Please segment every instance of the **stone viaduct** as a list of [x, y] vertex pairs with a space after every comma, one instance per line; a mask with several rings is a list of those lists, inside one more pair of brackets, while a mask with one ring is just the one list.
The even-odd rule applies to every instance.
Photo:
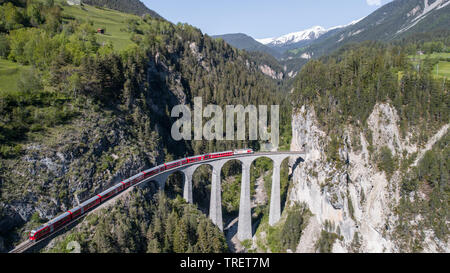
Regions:
[[171, 169], [152, 177], [149, 181], [156, 181], [161, 189], [164, 189], [167, 178], [172, 174], [176, 172], [182, 172], [184, 175], [183, 198], [189, 203], [193, 203], [193, 193], [192, 178], [194, 173], [197, 168], [203, 165], [210, 165], [212, 169], [211, 192], [209, 214], [209, 218], [223, 231], [222, 209], [221, 190], [221, 169], [228, 161], [237, 160], [242, 163], [242, 173], [239, 214], [238, 223], [238, 239], [242, 241], [248, 239], [252, 239], [252, 229], [250, 193], [250, 168], [253, 161], [259, 158], [264, 157], [270, 158], [273, 162], [273, 171], [271, 192], [269, 218], [269, 224], [273, 226], [279, 221], [281, 215], [280, 192], [280, 167], [283, 160], [289, 157], [294, 157], [299, 158], [305, 154], [302, 152], [261, 152], [257, 153], [237, 155], [230, 157], [207, 160]]

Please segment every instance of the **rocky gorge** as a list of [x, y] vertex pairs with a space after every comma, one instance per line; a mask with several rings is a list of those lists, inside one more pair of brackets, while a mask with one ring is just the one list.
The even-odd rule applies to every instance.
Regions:
[[[355, 133], [355, 128], [345, 126], [345, 143], [339, 150], [340, 166], [328, 161], [326, 149], [331, 138], [320, 127], [313, 107], [303, 106], [293, 115], [292, 126], [293, 135], [291, 149], [296, 150], [303, 149], [307, 152], [304, 161], [294, 170], [293, 179], [288, 198], [291, 203], [304, 201], [313, 214], [301, 237], [295, 252], [316, 252], [316, 245], [322, 230], [328, 229], [331, 222], [331, 232], [337, 233], [340, 237], [332, 246], [332, 252], [404, 252], [394, 234], [398, 218], [396, 211], [400, 197], [400, 189], [403, 173], [398, 168], [390, 175], [378, 168], [375, 154], [384, 147], [388, 147], [394, 156], [405, 159], [413, 155], [417, 155], [408, 168], [415, 164], [426, 151], [431, 149], [435, 142], [448, 133], [449, 124], [445, 125], [431, 137], [426, 145], [419, 146], [410, 139], [411, 133], [405, 139], [400, 136], [398, 125], [398, 116], [394, 107], [387, 103], [377, 103], [367, 121], [368, 128], [372, 133], [372, 139], [368, 140], [363, 132]], [[423, 244], [423, 252], [448, 252], [450, 248], [449, 241], [436, 239], [431, 230], [425, 230], [427, 237]], [[412, 225], [411, 229], [417, 228]]]

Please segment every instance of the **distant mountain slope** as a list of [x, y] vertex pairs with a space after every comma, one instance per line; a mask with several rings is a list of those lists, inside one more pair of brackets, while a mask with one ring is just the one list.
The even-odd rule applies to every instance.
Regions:
[[152, 10], [148, 8], [139, 0], [83, 0], [82, 2], [87, 4], [96, 6], [105, 7], [127, 13], [135, 14], [141, 16], [147, 14], [155, 18], [163, 18], [159, 14]]
[[419, 33], [435, 33], [441, 31], [450, 31], [450, 0], [394, 0], [380, 8], [363, 19], [354, 21], [345, 26], [339, 26], [323, 31], [319, 28], [307, 30], [303, 32], [291, 33], [278, 38], [264, 39], [258, 40], [282, 54], [281, 60], [281, 64], [286, 67], [286, 73], [293, 74], [305, 64], [308, 59], [317, 57], [329, 54], [347, 44], [361, 42], [369, 40], [386, 42], [403, 39]]
[[348, 26], [352, 25], [360, 21], [362, 19], [353, 21], [346, 25], [342, 25], [333, 27], [326, 29], [321, 26], [315, 26], [308, 29], [290, 33], [278, 37], [272, 38], [257, 39], [255, 40], [277, 51], [278, 53], [283, 54], [290, 50], [295, 49], [303, 48], [313, 43], [320, 37], [324, 36], [328, 37]]
[[[308, 29], [283, 35], [279, 37], [260, 39], [253, 39], [245, 34], [222, 35], [228, 43], [236, 47], [248, 49], [250, 46], [252, 51], [261, 51], [272, 55], [279, 59], [283, 59], [290, 62], [294, 67], [298, 67], [294, 59], [303, 59], [300, 63], [315, 56], [320, 56], [328, 54], [346, 44], [354, 42], [360, 42], [369, 40], [378, 41], [391, 41], [404, 38], [416, 33], [422, 33], [440, 30], [450, 30], [450, 0], [395, 0], [377, 9], [377, 10], [363, 19], [352, 21], [348, 25], [338, 26], [328, 29], [318, 26]], [[251, 41], [265, 45], [266, 47], [244, 44], [244, 36], [246, 41]], [[292, 66], [288, 64], [288, 70]]]
[[233, 34], [228, 34], [211, 36], [214, 38], [220, 38], [222, 39], [229, 44], [239, 49], [247, 50], [248, 51], [253, 52], [258, 51], [256, 52], [261, 52], [269, 54], [277, 58], [281, 56], [276, 50], [270, 48], [270, 47], [266, 46], [247, 35], [242, 33], [237, 33]]
[[396, 0], [385, 5], [357, 23], [344, 28], [328, 37], [323, 36], [318, 38], [311, 46], [310, 51], [315, 55], [323, 55], [332, 51], [349, 42], [359, 42], [368, 40], [383, 41], [390, 41], [408, 36], [415, 33], [433, 31], [440, 29], [450, 29], [450, 0]]
[[327, 30], [320, 26], [315, 26], [311, 28], [297, 32], [291, 33], [274, 38], [258, 39], [256, 40], [260, 43], [274, 47], [279, 47], [287, 45], [294, 44], [304, 41], [315, 40], [323, 34], [327, 32]]

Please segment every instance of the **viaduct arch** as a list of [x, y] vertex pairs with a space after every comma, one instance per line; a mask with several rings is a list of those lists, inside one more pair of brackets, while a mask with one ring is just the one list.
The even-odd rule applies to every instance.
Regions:
[[271, 194], [269, 216], [269, 224], [273, 226], [278, 222], [281, 216], [280, 183], [280, 170], [282, 161], [289, 157], [300, 157], [305, 154], [301, 152], [262, 152], [258, 153], [237, 155], [232, 157], [222, 158], [195, 163], [185, 166], [178, 167], [159, 174], [151, 179], [151, 181], [156, 181], [160, 189], [163, 190], [167, 179], [171, 174], [181, 171], [184, 177], [183, 193], [183, 197], [188, 203], [193, 203], [193, 188], [192, 181], [193, 175], [197, 168], [203, 165], [209, 165], [212, 167], [211, 190], [209, 213], [209, 219], [223, 231], [221, 189], [221, 172], [222, 168], [228, 161], [237, 160], [242, 163], [242, 173], [238, 227], [238, 239], [242, 241], [248, 239], [252, 238], [251, 198], [250, 187], [250, 170], [252, 162], [259, 158], [265, 157], [270, 158], [273, 162], [273, 168]]

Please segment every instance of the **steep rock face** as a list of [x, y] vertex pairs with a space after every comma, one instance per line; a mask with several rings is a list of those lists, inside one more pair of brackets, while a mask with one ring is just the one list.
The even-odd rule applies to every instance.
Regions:
[[[46, 142], [34, 142], [26, 146], [23, 156], [18, 160], [11, 160], [6, 167], [3, 186], [6, 188], [4, 196], [8, 202], [0, 203], [5, 217], [1, 216], [0, 225], [0, 235], [9, 236], [13, 229], [27, 223], [24, 231], [36, 226], [36, 223], [29, 223], [35, 213], [41, 219], [46, 221], [75, 206], [110, 186], [154, 164], [163, 151], [161, 147], [141, 146], [140, 141], [150, 141], [149, 137], [134, 136], [123, 120], [103, 117], [94, 114], [76, 121], [70, 129], [55, 128]], [[26, 232], [19, 232], [21, 237], [25, 236]]]
[[[358, 133], [355, 138], [354, 128], [346, 125], [344, 143], [339, 150], [340, 161], [345, 163], [339, 166], [327, 160], [327, 146], [331, 137], [319, 128], [314, 109], [310, 107], [304, 106], [293, 115], [292, 125], [293, 135], [291, 150], [305, 150], [306, 154], [303, 162], [294, 170], [292, 187], [289, 193], [288, 200], [292, 201], [305, 202], [314, 215], [303, 232], [296, 252], [316, 252], [316, 244], [322, 230], [326, 230], [325, 223], [330, 222], [334, 225], [331, 231], [340, 235], [340, 239], [336, 240], [332, 248], [332, 252], [400, 252], [397, 242], [392, 237], [392, 233], [396, 224], [396, 216], [393, 210], [399, 200], [399, 185], [402, 177], [400, 171], [396, 171], [389, 177], [385, 172], [378, 170], [374, 154], [383, 147], [388, 147], [394, 156], [405, 156], [431, 148], [432, 143], [421, 149], [412, 144], [408, 136], [401, 138], [397, 124], [398, 118], [396, 111], [392, 106], [387, 104], [376, 104], [367, 122], [369, 129], [372, 133], [372, 140], [368, 140], [363, 133]], [[424, 252], [440, 249], [448, 252], [448, 246], [443, 245], [435, 240], [429, 240], [424, 246]], [[430, 142], [435, 141], [448, 129], [448, 125], [443, 127]]]
[[[32, 140], [24, 146], [24, 151], [20, 158], [3, 161], [0, 183], [2, 187], [2, 200], [0, 200], [0, 252], [8, 251], [18, 241], [24, 240], [30, 230], [62, 213], [124, 179], [153, 166], [164, 159], [165, 151], [161, 136], [167, 134], [164, 111], [167, 106], [186, 103], [186, 92], [182, 86], [179, 73], [170, 70], [158, 54], [147, 61], [144, 81], [150, 86], [150, 90], [142, 86], [137, 94], [131, 97], [128, 111], [122, 114], [117, 110], [93, 110], [94, 105], [89, 100], [79, 116], [68, 124], [50, 129], [45, 138]], [[144, 99], [146, 105], [139, 104]], [[165, 85], [161, 84], [163, 78]]]
[[262, 73], [274, 79], [279, 80], [283, 79], [283, 74], [284, 73], [280, 72], [277, 74], [272, 68], [267, 65], [260, 65], [259, 68]]

